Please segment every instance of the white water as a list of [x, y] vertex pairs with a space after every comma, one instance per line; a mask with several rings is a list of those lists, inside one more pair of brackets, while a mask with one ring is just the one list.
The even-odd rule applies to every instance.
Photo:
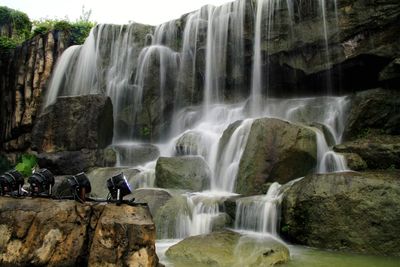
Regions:
[[241, 230], [249, 230], [261, 233], [268, 233], [272, 235], [277, 236], [277, 232], [279, 213], [279, 207], [282, 195], [280, 191], [281, 185], [277, 183], [273, 183], [269, 188], [268, 193], [264, 196], [257, 196], [239, 199], [236, 203], [237, 205], [236, 213], [235, 228]]

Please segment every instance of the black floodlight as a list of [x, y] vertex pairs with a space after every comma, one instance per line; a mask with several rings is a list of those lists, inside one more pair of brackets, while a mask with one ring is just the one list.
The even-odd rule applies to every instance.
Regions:
[[35, 172], [33, 175], [28, 178], [28, 182], [30, 185], [30, 191], [33, 196], [44, 195], [48, 195], [48, 196], [52, 195], [52, 189], [55, 183], [54, 176], [48, 169], [39, 169], [41, 170]]
[[118, 205], [122, 203], [123, 201], [123, 197], [131, 193], [131, 190], [129, 185], [123, 173], [121, 173], [117, 175], [112, 177], [107, 180], [107, 187], [110, 193], [112, 200], [116, 201]]
[[67, 178], [68, 183], [72, 191], [73, 196], [75, 200], [82, 202], [82, 203], [86, 201], [86, 194], [90, 193], [91, 191], [91, 185], [89, 180], [85, 173], [84, 174], [83, 172], [78, 174], [71, 177]]
[[0, 176], [0, 195], [4, 195], [9, 194], [10, 196], [13, 192], [17, 192], [18, 196], [22, 195], [22, 187], [24, 184], [24, 178], [22, 174], [15, 170], [12, 170], [7, 172]]

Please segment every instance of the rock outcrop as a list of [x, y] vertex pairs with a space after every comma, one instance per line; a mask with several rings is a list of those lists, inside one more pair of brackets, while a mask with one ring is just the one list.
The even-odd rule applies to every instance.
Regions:
[[150, 144], [138, 144], [132, 143], [134, 144], [116, 144], [112, 146], [118, 153], [118, 158], [120, 166], [135, 166], [142, 165], [148, 162], [156, 160], [160, 156], [160, 152], [157, 146]]
[[400, 221], [400, 212], [398, 208], [400, 204], [400, 171], [385, 171], [387, 172], [343, 173], [322, 174], [310, 175], [292, 185], [285, 193], [282, 204], [281, 232], [284, 237], [294, 243], [309, 246], [327, 249], [334, 249], [380, 255], [400, 255], [400, 230], [398, 226]]
[[81, 149], [104, 149], [111, 143], [113, 136], [113, 108], [110, 98], [102, 95], [84, 95], [86, 96], [63, 97], [57, 98], [57, 102], [47, 108], [36, 121], [32, 134], [32, 148], [40, 153], [44, 152], [48, 153], [62, 151], [77, 151]]
[[167, 258], [174, 263], [193, 265], [194, 264], [201, 266], [241, 267], [242, 266], [278, 266], [289, 260], [289, 250], [282, 244], [270, 238], [243, 236], [237, 233], [229, 231], [223, 231], [210, 234], [190, 237], [169, 248], [166, 253]]
[[185, 189], [193, 191], [201, 191], [209, 187], [211, 173], [207, 164], [202, 157], [196, 156], [186, 156], [182, 157], [160, 157], [157, 162], [156, 169], [156, 177], [155, 184], [157, 187], [173, 189]]
[[345, 129], [344, 134], [345, 139], [350, 140], [362, 137], [372, 130], [377, 130], [381, 134], [400, 134], [400, 93], [398, 90], [378, 89], [370, 90], [358, 93], [354, 96]]
[[66, 32], [60, 31], [53, 31], [46, 34], [38, 35], [27, 41], [10, 53], [0, 53], [0, 101], [2, 107], [0, 111], [0, 140], [3, 144], [2, 150], [6, 150], [7, 152], [24, 151], [30, 147], [31, 139], [31, 131], [36, 118], [39, 114], [42, 101], [42, 97], [47, 87], [51, 75], [58, 58], [65, 49], [71, 45], [70, 37]]
[[[373, 131], [360, 138], [335, 146], [334, 150], [339, 153], [343, 153], [352, 166], [348, 166], [353, 170], [372, 169], [389, 169], [387, 168], [395, 169], [393, 168], [400, 169], [400, 135], [380, 135]], [[364, 168], [364, 164], [360, 160], [366, 163]]]
[[43, 199], [18, 199], [2, 197], [0, 201], [0, 265], [5, 266], [147, 266], [157, 266], [158, 258], [155, 252], [155, 227], [147, 206], [130, 206], [124, 205], [120, 206], [89, 203], [81, 204], [74, 201], [63, 201]]
[[314, 132], [307, 128], [276, 119], [266, 119], [258, 119], [253, 122], [244, 152], [241, 159], [237, 176], [236, 187], [235, 192], [246, 195], [253, 194], [263, 194], [263, 185], [269, 183], [274, 182], [285, 183], [308, 174], [315, 166], [317, 156], [316, 137]]

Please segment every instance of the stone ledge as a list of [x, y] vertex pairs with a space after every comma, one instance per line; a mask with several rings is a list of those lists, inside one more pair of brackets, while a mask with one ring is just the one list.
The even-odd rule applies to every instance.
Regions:
[[0, 197], [0, 266], [7, 266], [150, 266], [158, 266], [158, 258], [155, 252], [155, 242], [156, 232], [152, 217], [147, 206], [134, 206], [97, 203], [80, 203], [68, 200], [54, 200], [35, 198], [18, 199], [6, 197]]

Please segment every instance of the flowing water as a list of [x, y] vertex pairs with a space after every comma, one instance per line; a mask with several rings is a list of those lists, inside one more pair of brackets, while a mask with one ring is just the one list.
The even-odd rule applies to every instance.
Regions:
[[[211, 170], [210, 187], [204, 192], [181, 192], [173, 195], [178, 216], [158, 223], [159, 237], [173, 239], [159, 242], [158, 249], [162, 251], [177, 240], [190, 236], [212, 232], [218, 223], [225, 220], [226, 214], [222, 207], [223, 201], [235, 195], [235, 182], [241, 158], [254, 120], [263, 117], [277, 118], [310, 127], [315, 132], [318, 151], [318, 161], [315, 171], [323, 173], [348, 170], [344, 158], [332, 151], [332, 146], [341, 142], [349, 99], [345, 97], [272, 98], [270, 92], [272, 69], [269, 62], [269, 54], [274, 49], [272, 41], [277, 38], [276, 27], [286, 25], [291, 39], [301, 40], [302, 36], [295, 36], [295, 0], [257, 0], [252, 6], [251, 1], [239, 0], [218, 7], [206, 6], [195, 12], [185, 15], [184, 20], [174, 20], [153, 28], [137, 24], [119, 26], [115, 25], [98, 25], [91, 32], [84, 45], [71, 47], [64, 52], [56, 67], [44, 103], [44, 107], [53, 104], [59, 95], [79, 95], [99, 93], [111, 97], [114, 109], [114, 136], [113, 145], [119, 153], [117, 166], [135, 167], [138, 171], [136, 187], [154, 187], [156, 161], [158, 156], [197, 155], [203, 157]], [[236, 229], [277, 236], [279, 205], [282, 196], [281, 185], [273, 183], [266, 195], [242, 198], [237, 201]], [[158, 115], [156, 122], [165, 124], [156, 149], [147, 147], [155, 156], [139, 163], [131, 154], [120, 154], [136, 146], [142, 146], [140, 139], [148, 134], [148, 124], [144, 128], [143, 117], [149, 113]], [[320, 0], [321, 38], [325, 47], [325, 65], [329, 65], [330, 13], [337, 19], [336, 0], [332, 8], [324, 0]], [[244, 61], [248, 53], [252, 54], [251, 66]], [[283, 13], [288, 14], [285, 22], [279, 21]], [[232, 132], [223, 136], [226, 129]], [[249, 46], [248, 38], [253, 40]]]

